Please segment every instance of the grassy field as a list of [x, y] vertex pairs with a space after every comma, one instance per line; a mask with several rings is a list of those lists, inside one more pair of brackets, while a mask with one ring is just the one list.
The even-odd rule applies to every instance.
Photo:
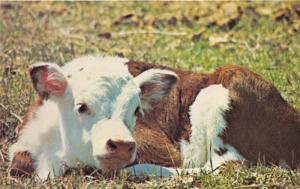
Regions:
[[290, 171], [274, 167], [259, 166], [250, 168], [241, 167], [237, 168], [228, 168], [221, 174], [216, 176], [204, 173], [196, 175], [184, 176], [175, 179], [149, 178], [136, 178], [120, 177], [113, 179], [105, 179], [100, 176], [86, 176], [77, 171], [65, 177], [41, 183], [30, 179], [16, 179], [8, 176], [8, 146], [15, 141], [15, 128], [19, 122], [19, 117], [23, 115], [35, 95], [30, 83], [27, 73], [28, 66], [38, 61], [47, 61], [62, 64], [80, 55], [95, 54], [123, 56], [131, 59], [196, 71], [209, 72], [220, 66], [227, 64], [236, 64], [250, 69], [261, 75], [276, 86], [287, 101], [296, 109], [300, 110], [300, 3], [295, 2], [284, 3], [216, 3], [210, 2], [198, 3], [168, 2], [136, 3], [129, 2], [67, 3], [9, 3], [1, 2], [0, 7], [0, 181], [0, 188], [178, 188], [300, 188], [300, 170]]

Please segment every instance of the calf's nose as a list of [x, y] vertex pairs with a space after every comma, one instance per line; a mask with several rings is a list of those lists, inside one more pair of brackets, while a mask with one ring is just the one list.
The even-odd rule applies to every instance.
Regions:
[[135, 150], [136, 145], [135, 142], [132, 141], [116, 140], [109, 139], [106, 144], [106, 146], [107, 150], [111, 153], [115, 153], [119, 155], [121, 155], [127, 157], [131, 157], [131, 156]]

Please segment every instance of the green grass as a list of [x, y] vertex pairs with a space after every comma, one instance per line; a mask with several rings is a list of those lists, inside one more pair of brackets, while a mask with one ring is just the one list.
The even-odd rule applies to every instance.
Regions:
[[[286, 100], [299, 111], [300, 107], [300, 18], [299, 8], [300, 4], [292, 3], [182, 3], [162, 3], [154, 2], [148, 3], [110, 2], [58, 3], [1, 3], [0, 14], [0, 148], [0, 186], [11, 188], [19, 187], [24, 188], [91, 188], [95, 187], [122, 188], [189, 188], [193, 187], [216, 188], [240, 188], [244, 187], [271, 188], [295, 188], [300, 187], [300, 170], [292, 172], [286, 170], [261, 166], [251, 168], [229, 169], [224, 173], [216, 176], [202, 173], [194, 176], [185, 176], [181, 179], [169, 180], [158, 178], [117, 178], [110, 180], [99, 177], [90, 177], [82, 175], [72, 175], [52, 181], [41, 183], [28, 179], [13, 179], [7, 175], [8, 162], [7, 147], [16, 140], [14, 130], [19, 121], [11, 114], [23, 115], [35, 95], [31, 87], [27, 72], [28, 66], [38, 61], [44, 61], [55, 62], [61, 65], [74, 58], [82, 55], [93, 54], [124, 56], [131, 59], [183, 69], [205, 72], [212, 72], [215, 68], [228, 64], [236, 64], [250, 69], [261, 75], [276, 86]], [[142, 30], [155, 33], [142, 34], [142, 33], [120, 35], [124, 32], [138, 32]], [[182, 35], [172, 35], [166, 32], [175, 32]], [[218, 38], [224, 40], [223, 44]], [[232, 19], [234, 24], [229, 23]]]

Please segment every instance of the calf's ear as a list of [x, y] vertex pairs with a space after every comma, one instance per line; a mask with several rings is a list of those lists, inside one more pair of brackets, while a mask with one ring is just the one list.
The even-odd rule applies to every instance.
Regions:
[[140, 87], [141, 91], [140, 97], [143, 108], [149, 108], [149, 105], [153, 102], [159, 101], [169, 93], [173, 86], [177, 83], [178, 79], [177, 75], [173, 72], [168, 70], [155, 69], [151, 69], [142, 73], [134, 78], [135, 83]]
[[58, 65], [51, 63], [38, 63], [33, 65], [32, 65], [29, 71], [32, 83], [35, 90], [36, 90], [40, 97], [47, 99], [53, 97], [59, 97], [63, 96], [64, 93], [67, 86], [67, 81], [61, 69]]

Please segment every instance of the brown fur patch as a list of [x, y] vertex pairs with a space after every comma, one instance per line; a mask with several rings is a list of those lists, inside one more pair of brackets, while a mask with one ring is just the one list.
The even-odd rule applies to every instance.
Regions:
[[160, 165], [167, 166], [175, 167], [180, 166], [181, 162], [180, 157], [180, 151], [161, 130], [158, 125], [154, 120], [150, 123], [148, 121], [146, 125], [146, 123], [140, 119], [137, 121], [137, 125], [134, 131], [134, 137], [136, 141], [137, 147], [138, 163], [151, 163]]
[[221, 136], [224, 142], [232, 145], [248, 160], [254, 163], [261, 161], [278, 165], [281, 159], [285, 160], [290, 167], [295, 168], [300, 164], [300, 149], [299, 145], [300, 133], [300, 114], [289, 105], [285, 101], [274, 86], [256, 74], [248, 70], [235, 66], [229, 66], [218, 70], [216, 73], [218, 76], [218, 83], [222, 83], [230, 91], [231, 103], [231, 110], [226, 113], [225, 117], [229, 125]]
[[41, 106], [43, 105], [43, 99], [41, 97], [37, 97], [30, 106], [25, 115], [23, 116], [22, 121], [17, 127], [16, 129], [17, 137], [18, 137], [20, 132], [26, 125], [29, 121], [34, 119], [36, 115], [35, 111]]
[[33, 174], [34, 170], [34, 163], [30, 155], [27, 151], [23, 151], [25, 152], [16, 152], [14, 155], [12, 162], [11, 161], [10, 174], [12, 176], [30, 176]]

